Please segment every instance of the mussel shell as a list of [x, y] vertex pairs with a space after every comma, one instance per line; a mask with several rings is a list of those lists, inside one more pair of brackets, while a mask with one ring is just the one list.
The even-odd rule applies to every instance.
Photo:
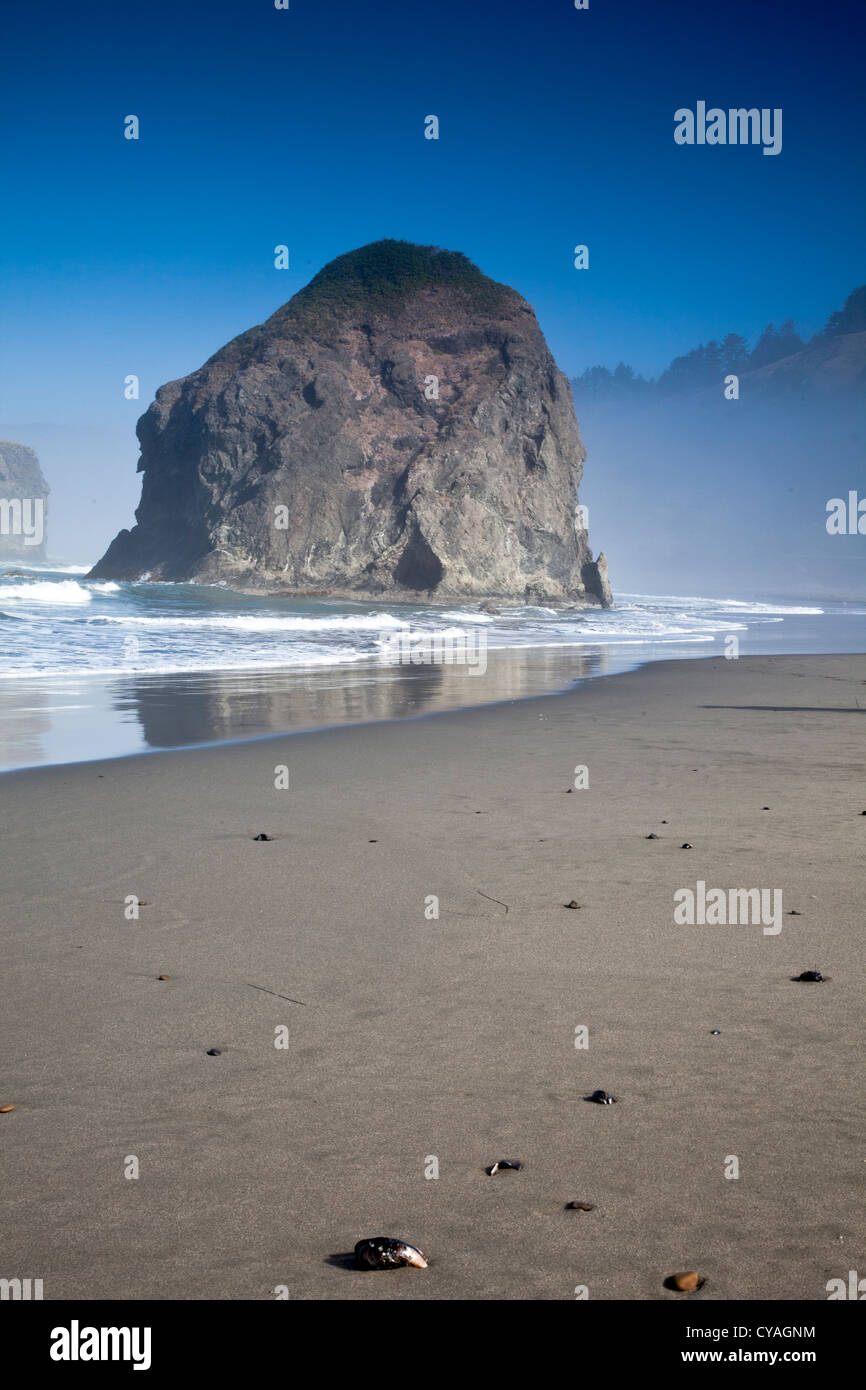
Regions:
[[376, 1237], [359, 1241], [353, 1250], [356, 1262], [360, 1268], [382, 1270], [408, 1266], [427, 1268], [427, 1262], [420, 1250], [403, 1240], [385, 1237]]
[[511, 1159], [500, 1159], [485, 1170], [488, 1176], [492, 1176], [501, 1171], [506, 1170], [520, 1171], [523, 1166], [522, 1161]]
[[588, 1099], [593, 1102], [606, 1105], [614, 1103], [616, 1098], [602, 1090], [596, 1090]]

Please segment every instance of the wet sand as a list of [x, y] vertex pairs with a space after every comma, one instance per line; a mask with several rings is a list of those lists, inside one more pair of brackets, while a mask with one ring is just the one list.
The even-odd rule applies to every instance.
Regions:
[[[196, 750], [14, 773], [0, 779], [3, 881], [0, 1106], [3, 1183], [2, 1277], [43, 1278], [46, 1299], [271, 1299], [282, 1285], [293, 1299], [572, 1299], [581, 1285], [592, 1299], [680, 1299], [662, 1285], [672, 1271], [696, 1268], [708, 1281], [691, 1299], [826, 1299], [826, 1281], [863, 1267], [862, 1047], [865, 658], [813, 656], [659, 663], [560, 695], [422, 718]], [[701, 880], [709, 887], [782, 889], [782, 932], [768, 936], [759, 925], [675, 926], [673, 893]], [[427, 1271], [355, 1272], [340, 1257], [363, 1236], [408, 1238], [431, 1259]], [[793, 984], [790, 977], [815, 965], [831, 978], [822, 985]], [[484, 1167], [506, 1156], [526, 1167], [488, 1177]], [[612, 1107], [583, 1102], [599, 1086], [618, 1098]], [[577, 764], [588, 767], [589, 787], [568, 793]], [[123, 916], [128, 894], [144, 900], [137, 922]], [[289, 766], [289, 790], [274, 789], [275, 766]], [[582, 1199], [593, 1212], [564, 1211]]]

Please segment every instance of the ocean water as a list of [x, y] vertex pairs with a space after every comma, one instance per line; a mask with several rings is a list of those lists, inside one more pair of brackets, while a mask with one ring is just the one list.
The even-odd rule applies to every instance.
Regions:
[[[220, 586], [87, 581], [85, 566], [27, 568], [10, 563], [0, 566], [0, 769], [73, 761], [372, 719], [404, 717], [481, 702], [540, 694], [652, 660], [721, 655], [735, 638], [741, 655], [866, 651], [866, 604], [617, 593], [615, 609], [575, 611], [502, 604], [496, 613], [481, 612], [477, 604], [434, 605], [308, 600], [243, 595]], [[442, 639], [456, 656], [451, 662], [436, 659]], [[412, 639], [396, 652], [394, 639]]]

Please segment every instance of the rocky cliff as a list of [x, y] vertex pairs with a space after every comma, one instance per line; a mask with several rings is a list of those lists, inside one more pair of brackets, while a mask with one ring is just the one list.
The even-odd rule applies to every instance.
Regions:
[[46, 560], [46, 544], [47, 497], [50, 490], [42, 473], [36, 453], [30, 447], [11, 441], [0, 441], [0, 560], [21, 559], [31, 562]]
[[611, 603], [604, 555], [594, 562], [576, 496], [585, 457], [567, 381], [554, 362], [531, 308], [516, 292], [485, 277], [464, 255], [387, 240], [337, 258], [266, 322], [228, 343], [194, 374], [161, 387], [138, 425], [144, 486], [134, 529], [120, 532], [92, 573], [97, 577], [225, 582], [236, 587], [360, 597], [506, 598], [528, 602]]

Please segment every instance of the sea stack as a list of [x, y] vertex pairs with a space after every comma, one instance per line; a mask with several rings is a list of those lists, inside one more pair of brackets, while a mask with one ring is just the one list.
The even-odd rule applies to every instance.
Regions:
[[134, 529], [121, 531], [91, 574], [98, 578], [222, 582], [236, 588], [355, 598], [479, 600], [610, 606], [605, 556], [593, 559], [577, 493], [585, 457], [569, 384], [557, 368], [530, 306], [515, 290], [490, 280], [462, 254], [387, 239], [338, 257], [267, 321], [228, 343], [192, 375], [164, 385], [138, 424], [143, 485]]
[[50, 490], [43, 475], [36, 453], [28, 446], [13, 441], [0, 441], [0, 560], [20, 559], [31, 563], [46, 560], [47, 497]]

